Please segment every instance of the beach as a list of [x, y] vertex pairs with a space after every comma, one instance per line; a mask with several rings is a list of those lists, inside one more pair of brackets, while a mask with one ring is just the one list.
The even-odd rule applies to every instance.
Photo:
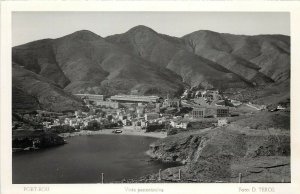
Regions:
[[122, 133], [117, 133], [119, 134], [112, 133], [114, 132], [112, 131], [116, 129], [103, 129], [98, 131], [89, 131], [83, 130], [78, 132], [68, 133], [62, 133], [58, 135], [64, 138], [67, 138], [75, 136], [90, 135], [125, 135], [140, 136], [144, 136], [158, 138], [163, 138], [167, 137], [167, 133], [165, 132], [145, 132], [145, 130], [141, 130], [140, 128], [135, 128], [131, 126], [126, 126], [119, 129], [117, 130], [122, 130]]

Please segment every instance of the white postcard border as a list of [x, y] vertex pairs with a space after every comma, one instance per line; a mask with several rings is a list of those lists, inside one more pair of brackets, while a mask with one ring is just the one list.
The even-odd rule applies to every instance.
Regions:
[[[292, 194], [300, 192], [300, 121], [300, 91], [299, 93], [300, 80], [298, 74], [300, 71], [300, 2], [268, 1], [244, 1], [240, 2], [230, 1], [203, 1], [199, 2], [191, 1], [167, 1], [162, 2], [154, 1], [120, 1], [84, 2], [73, 1], [69, 2], [21, 2], [1, 2], [1, 74], [0, 78], [1, 82], [1, 115], [0, 125], [1, 127], [1, 167], [1, 192], [5, 194], [34, 193], [58, 193], [56, 194], [69, 193], [80, 194], [84, 192], [109, 194], [113, 193], [170, 193], [174, 194], [191, 193], [203, 193], [207, 194], [214, 193], [230, 194], [235, 193], [244, 193], [239, 188], [248, 188], [251, 190], [245, 193], [269, 193]], [[46, 184], [12, 184], [12, 172], [11, 159], [12, 155], [11, 142], [11, 47], [12, 43], [11, 38], [11, 14], [15, 11], [199, 11], [214, 12], [219, 11], [234, 12], [290, 12], [291, 30], [291, 117], [291, 165], [292, 183], [271, 184], [262, 183], [256, 184], [252, 183], [244, 184], [209, 183], [167, 184]], [[275, 192], [258, 192], [258, 187], [267, 187], [274, 188]], [[154, 192], [149, 192], [142, 189], [153, 189]], [[254, 187], [257, 192], [252, 192]]]

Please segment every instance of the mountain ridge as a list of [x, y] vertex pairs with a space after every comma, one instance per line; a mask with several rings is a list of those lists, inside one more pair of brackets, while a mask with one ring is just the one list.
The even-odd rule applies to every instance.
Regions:
[[92, 93], [110, 95], [122, 93], [129, 94], [134, 91], [144, 95], [178, 95], [185, 86], [193, 87], [226, 89], [227, 88], [244, 88], [268, 85], [288, 80], [290, 76], [290, 37], [282, 35], [257, 35], [253, 36], [228, 34], [202, 30], [196, 31], [179, 38], [159, 33], [148, 27], [140, 25], [130, 29], [124, 33], [102, 37], [88, 30], [81, 30], [56, 39], [43, 39], [17, 46], [12, 48], [13, 63], [22, 67], [29, 71], [48, 79], [52, 85], [56, 85], [63, 91], [70, 93]]

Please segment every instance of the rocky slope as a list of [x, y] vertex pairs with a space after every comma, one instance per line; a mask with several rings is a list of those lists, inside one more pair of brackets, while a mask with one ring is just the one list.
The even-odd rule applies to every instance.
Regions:
[[72, 95], [67, 93], [58, 86], [54, 84], [46, 78], [43, 77], [18, 65], [13, 65], [12, 70], [12, 86], [13, 84], [12, 93], [12, 107], [13, 111], [24, 110], [28, 110], [26, 111], [41, 109], [56, 111], [75, 110], [80, 108], [82, 104], [80, 100], [76, 98]]
[[221, 65], [227, 69], [241, 76], [247, 80], [252, 82], [254, 81], [259, 84], [273, 80], [274, 81], [280, 81], [289, 79], [290, 75], [290, 38], [282, 35], [268, 35], [248, 36], [225, 34], [202, 30], [194, 32], [183, 37], [188, 49], [195, 54], [211, 60]]
[[[178, 178], [178, 170], [181, 169], [181, 182], [188, 182], [191, 180], [198, 182], [238, 182], [239, 173], [242, 173], [242, 182], [280, 182], [284, 179], [285, 182], [290, 182], [290, 139], [289, 132], [285, 131], [271, 129], [267, 130], [254, 130], [235, 124], [225, 127], [206, 130], [200, 130], [173, 135], [153, 143], [148, 153], [154, 158], [166, 162], [179, 162], [185, 165], [165, 170], [162, 173], [162, 177], [165, 181], [170, 180], [176, 181]], [[157, 179], [157, 175], [153, 175], [153, 177]]]
[[33, 42], [25, 44], [21, 46], [14, 47], [12, 50], [12, 55], [13, 63], [23, 66], [26, 69], [47, 78], [62, 87], [64, 87], [70, 83], [70, 81], [64, 74], [56, 61], [55, 53], [54, 53], [52, 48], [53, 40], [49, 39], [42, 40]]
[[[235, 82], [237, 87], [241, 87], [242, 82], [255, 85], [265, 85], [277, 81], [289, 79], [290, 61], [289, 57], [290, 43], [289, 37], [280, 35], [241, 36], [239, 35], [223, 34], [215, 32], [202, 30], [187, 35], [181, 38], [171, 37], [166, 35], [160, 34], [145, 26], [137, 26], [122, 34], [113, 35], [106, 38], [110, 42], [117, 44], [121, 47], [138, 56], [172, 70], [182, 77], [184, 81], [193, 86], [209, 84], [219, 87], [218, 83], [223, 79], [226, 85], [229, 82]], [[222, 73], [221, 79], [216, 81], [213, 78], [219, 77]]]
[[22, 149], [33, 146], [33, 141], [34, 141], [38, 142], [35, 144], [36, 148], [44, 148], [56, 146], [65, 144], [65, 143], [64, 139], [56, 134], [42, 131], [43, 130], [33, 130], [35, 131], [27, 130], [23, 130], [21, 131], [13, 131], [12, 138], [12, 148], [17, 148]]
[[125, 33], [107, 37], [106, 40], [115, 44], [137, 56], [157, 64], [162, 67], [169, 69], [181, 76], [184, 82], [192, 86], [197, 86], [199, 85], [206, 88], [219, 87], [237, 87], [235, 86], [243, 87], [247, 85], [242, 79], [218, 64], [199, 56], [195, 55], [187, 50], [182, 39], [160, 34], [145, 26], [136, 26]]
[[[49, 75], [45, 76], [46, 77], [62, 87], [66, 91], [74, 93], [82, 92], [103, 93], [115, 94], [118, 93], [127, 93], [133, 90], [139, 90], [139, 92], [144, 94], [163, 93], [175, 93], [182, 88], [181, 78], [169, 70], [160, 68], [157, 65], [138, 57], [128, 54], [123, 50], [117, 46], [108, 42], [101, 37], [89, 31], [82, 30], [55, 40], [38, 41], [13, 48], [13, 61], [38, 74], [43, 75], [44, 71], [49, 70]], [[57, 73], [57, 77], [66, 78], [67, 81], [58, 80], [50, 73], [57, 67], [61, 75]], [[59, 84], [62, 82], [68, 84]], [[48, 68], [50, 65], [52, 69]]]

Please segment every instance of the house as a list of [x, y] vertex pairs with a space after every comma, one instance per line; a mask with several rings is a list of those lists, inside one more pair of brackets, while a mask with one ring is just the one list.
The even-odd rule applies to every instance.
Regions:
[[194, 108], [191, 113], [193, 119], [194, 118], [204, 118], [205, 116], [206, 108]]
[[43, 122], [42, 124], [47, 128], [49, 128], [49, 124], [51, 124], [51, 122]]
[[53, 122], [53, 126], [57, 126], [61, 125], [60, 120], [59, 119], [55, 119]]
[[184, 97], [187, 97], [189, 95], [190, 91], [189, 89], [186, 89], [183, 94]]
[[158, 124], [165, 124], [166, 122], [166, 120], [167, 119], [163, 118], [158, 120]]
[[83, 125], [84, 127], [88, 126], [89, 122], [90, 121], [84, 121]]
[[205, 90], [198, 90], [197, 92], [196, 90], [195, 97], [202, 97], [208, 92]]
[[218, 117], [229, 117], [229, 108], [227, 107], [218, 107], [216, 111], [217, 118]]
[[175, 107], [176, 108], [180, 107], [180, 99], [175, 98], [173, 99], [169, 99], [169, 106], [171, 107]]
[[173, 116], [173, 119], [177, 119], [178, 120], [182, 119], [182, 116]]
[[82, 115], [87, 116], [89, 114], [86, 112], [82, 112]]
[[280, 105], [278, 105], [277, 108], [277, 110], [285, 110], [286, 108]]
[[218, 126], [224, 126], [228, 124], [228, 120], [226, 119], [218, 119]]
[[185, 129], [187, 129], [189, 122], [185, 121], [184, 121], [180, 123], [179, 127]]
[[180, 99], [174, 98], [175, 99], [171, 99], [167, 98], [163, 103], [163, 107], [172, 107], [176, 108], [180, 107]]
[[136, 119], [132, 120], [132, 126], [141, 126], [141, 122], [142, 121]]
[[73, 126], [74, 125], [74, 121], [73, 120], [69, 120], [69, 126]]
[[141, 122], [141, 126], [142, 128], [146, 128], [148, 125], [149, 124], [148, 121], [142, 120]]
[[170, 123], [171, 126], [175, 128], [178, 128], [176, 127], [179, 123], [179, 121], [175, 120], [171, 120]]
[[172, 120], [171, 119], [170, 124], [171, 126], [175, 128], [181, 128], [186, 129], [188, 125], [189, 122], [186, 121]]
[[69, 118], [65, 118], [64, 123], [64, 124], [68, 125], [70, 121], [70, 119]]
[[189, 114], [184, 114], [184, 118], [186, 119], [190, 118], [191, 115]]
[[196, 97], [202, 97], [202, 95], [201, 91], [197, 90], [199, 91], [196, 91], [195, 96]]
[[219, 98], [219, 92], [216, 90], [211, 90], [207, 91], [203, 96], [207, 99], [207, 101], [211, 102], [215, 100], [218, 100]]
[[133, 124], [129, 121], [130, 120], [125, 119], [123, 120], [122, 121], [122, 122], [124, 126], [129, 126]]
[[123, 115], [119, 115], [118, 119], [119, 117], [119, 120], [121, 120], [127, 119], [127, 116]]
[[233, 105], [234, 106], [239, 106], [243, 104], [239, 101], [235, 100], [231, 100], [231, 102]]

